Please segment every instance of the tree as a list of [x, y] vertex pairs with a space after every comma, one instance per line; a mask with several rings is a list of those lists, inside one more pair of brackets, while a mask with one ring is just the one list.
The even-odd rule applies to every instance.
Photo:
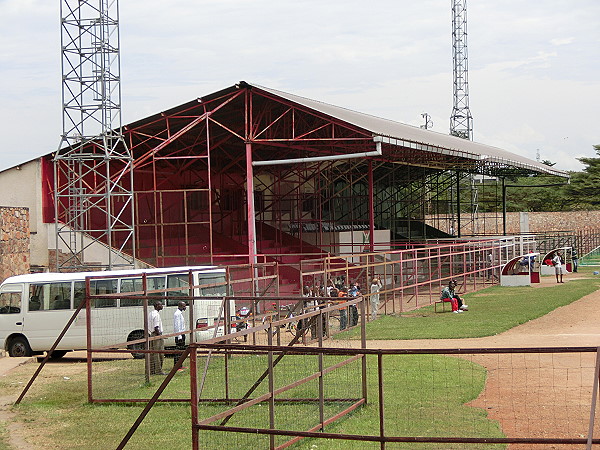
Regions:
[[[573, 172], [570, 185], [566, 187], [565, 191], [574, 209], [597, 209], [600, 204], [600, 157], [583, 157], [577, 159], [586, 166], [582, 172]], [[594, 145], [595, 153], [600, 156], [600, 145]]]
[[563, 211], [571, 209], [571, 202], [565, 195], [563, 184], [567, 181], [563, 178], [554, 176], [532, 176], [528, 177], [520, 177], [514, 180], [507, 181], [507, 211], [526, 211], [530, 212], [537, 211]]

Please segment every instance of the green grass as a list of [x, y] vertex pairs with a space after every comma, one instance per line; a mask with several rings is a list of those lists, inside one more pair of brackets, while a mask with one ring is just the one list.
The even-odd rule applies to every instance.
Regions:
[[[477, 397], [484, 385], [486, 373], [482, 367], [464, 359], [434, 355], [406, 355], [384, 357], [384, 378], [386, 434], [416, 436], [502, 436], [498, 424], [487, 419], [485, 410], [469, 407], [465, 403]], [[142, 410], [143, 404], [110, 405], [86, 404], [86, 376], [83, 367], [78, 373], [70, 375], [69, 380], [57, 375], [49, 382], [37, 386], [20, 406], [13, 408], [20, 421], [32, 425], [38, 434], [43, 430], [44, 442], [60, 448], [115, 448]], [[146, 449], [149, 442], [158, 447], [174, 449], [190, 448], [190, 412], [187, 404], [158, 404], [151, 412], [134, 435], [127, 448]], [[139, 361], [126, 360], [99, 363], [95, 365], [94, 384], [97, 395], [118, 393], [125, 398], [149, 398], [155, 391], [163, 377], [154, 377], [149, 385], [143, 382], [143, 368]], [[370, 357], [368, 375], [368, 404], [328, 427], [327, 431], [377, 436], [379, 430], [378, 382], [375, 357]], [[276, 423], [278, 427], [305, 431], [319, 422], [318, 404], [311, 402], [277, 404]], [[229, 361], [231, 395], [240, 397], [266, 367], [266, 356], [235, 357]], [[338, 398], [360, 397], [360, 365], [358, 361], [326, 375], [325, 396]], [[203, 431], [201, 448], [267, 448], [267, 438], [252, 435]], [[318, 368], [315, 356], [291, 356], [283, 359], [275, 373], [276, 385], [281, 386], [308, 375]], [[241, 426], [268, 427], [268, 406], [264, 404], [252, 407], [248, 411], [236, 414], [228, 425]], [[224, 396], [223, 358], [215, 358], [210, 368], [203, 398]], [[294, 448], [341, 448], [377, 448], [375, 444], [355, 444], [340, 441], [302, 440]], [[7, 392], [19, 392], [27, 378], [25, 371], [32, 373], [32, 366], [16, 370], [0, 382], [0, 388]], [[187, 372], [178, 374], [164, 397], [184, 396], [189, 390], [189, 376]], [[291, 390], [286, 396], [293, 398], [317, 398], [318, 384], [316, 380]], [[350, 405], [350, 401], [325, 403], [325, 417], [332, 416]], [[204, 418], [225, 410], [224, 405], [200, 405], [200, 416]], [[266, 381], [254, 394], [258, 395], [267, 391]], [[326, 364], [332, 364], [341, 357], [326, 357]], [[415, 448], [413, 444], [393, 448]], [[283, 443], [286, 439], [277, 437], [277, 444]], [[433, 448], [453, 448], [446, 445]]]
[[[595, 291], [600, 288], [600, 277], [592, 277], [593, 268], [581, 268], [579, 275], [590, 275], [591, 278], [572, 279], [563, 284], [556, 284], [546, 287], [507, 287], [495, 286], [476, 292], [464, 295], [465, 303], [469, 305], [469, 311], [462, 314], [444, 313], [435, 313], [432, 305], [396, 316], [385, 316], [367, 324], [367, 339], [373, 340], [402, 339], [441, 339], [481, 337], [495, 335], [542, 316], [559, 307], [567, 305]], [[359, 339], [359, 329], [337, 334], [336, 339]]]
[[580, 267], [583, 266], [600, 266], [600, 251], [597, 249], [579, 259], [579, 263]]
[[[477, 397], [485, 384], [486, 371], [481, 366], [459, 358], [431, 355], [417, 355], [405, 356], [393, 355], [383, 359], [384, 375], [384, 403], [386, 436], [429, 436], [504, 437], [498, 423], [487, 419], [487, 411], [465, 405]], [[378, 387], [375, 356], [369, 359], [369, 365], [372, 369], [368, 374], [368, 404], [347, 418], [331, 425], [326, 431], [348, 434], [369, 435], [377, 435], [379, 430], [378, 401]], [[379, 448], [379, 444], [356, 441], [305, 440], [299, 448], [310, 448], [313, 444], [320, 448]], [[392, 448], [412, 449], [417, 448], [436, 448], [443, 449], [464, 448], [463, 444], [418, 444], [411, 443], [401, 444], [395, 443]], [[468, 447], [475, 449], [504, 448], [504, 445], [497, 446], [486, 444], [481, 444]]]
[[8, 437], [8, 432], [4, 423], [0, 423], [0, 450], [7, 450], [11, 448], [9, 444]]

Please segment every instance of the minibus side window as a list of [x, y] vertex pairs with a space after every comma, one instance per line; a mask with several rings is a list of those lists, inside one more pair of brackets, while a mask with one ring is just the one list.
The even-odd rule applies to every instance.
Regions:
[[227, 294], [226, 284], [225, 277], [221, 275], [216, 275], [208, 276], [200, 275], [199, 284], [201, 285], [216, 284], [216, 286], [206, 287], [202, 287], [201, 292], [201, 296], [226, 296]]
[[47, 284], [29, 284], [29, 311], [38, 311], [45, 310], [49, 309], [49, 305], [48, 296], [49, 296]]
[[[189, 296], [189, 276], [186, 272], [186, 274], [175, 274], [167, 276], [167, 288], [179, 288], [179, 289], [167, 292], [168, 296]], [[167, 306], [177, 306], [181, 299], [167, 299]]]
[[73, 308], [77, 308], [85, 296], [85, 282], [77, 281], [74, 284], [74, 297]]
[[[141, 278], [124, 278], [120, 280], [121, 284], [120, 291], [122, 293], [138, 292], [143, 291], [143, 284]], [[122, 298], [120, 301], [120, 307], [137, 306], [143, 306], [143, 298]]]
[[[147, 277], [147, 287], [148, 291], [158, 290], [159, 292], [150, 293], [149, 295], [158, 296], [165, 296], [164, 288], [165, 289], [165, 276], [160, 276], [158, 277]], [[153, 302], [148, 302], [151, 303]]]
[[21, 309], [21, 293], [17, 292], [4, 292], [0, 294], [0, 314], [13, 314], [20, 313]]
[[49, 309], [54, 310], [67, 309], [71, 309], [71, 282], [61, 282], [59, 283], [50, 283], [49, 296], [50, 300]]
[[55, 283], [51, 283], [29, 284], [29, 311], [43, 311], [52, 310], [71, 309], [71, 282], [59, 282]]
[[[91, 280], [90, 286], [92, 295], [112, 294], [117, 292], [117, 279], [100, 279], [98, 280]], [[113, 307], [117, 307], [117, 297], [111, 298], [97, 298], [93, 299], [92, 306], [96, 308]]]

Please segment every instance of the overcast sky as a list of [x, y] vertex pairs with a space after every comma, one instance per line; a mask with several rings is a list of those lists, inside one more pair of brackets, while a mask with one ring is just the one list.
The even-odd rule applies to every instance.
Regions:
[[[229, 86], [242, 80], [417, 126], [423, 123], [422, 112], [432, 116], [434, 132], [448, 133], [452, 102], [451, 0], [325, 0], [120, 0], [122, 114], [124, 124]], [[556, 169], [581, 170], [577, 157], [595, 155], [593, 144], [600, 144], [600, 0], [468, 0], [468, 34], [470, 106], [474, 121], [474, 140], [535, 159], [538, 151], [542, 160], [556, 162]], [[57, 149], [62, 131], [60, 47], [60, 0], [0, 0], [0, 171]]]

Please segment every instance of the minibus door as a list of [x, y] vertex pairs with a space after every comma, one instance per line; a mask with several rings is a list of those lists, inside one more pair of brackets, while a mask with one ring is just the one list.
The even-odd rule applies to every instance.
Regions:
[[13, 285], [9, 284], [4, 286], [0, 290], [0, 328], [3, 332], [2, 340], [14, 333], [20, 333], [23, 331], [24, 323], [24, 311], [22, 307], [22, 295], [23, 289], [21, 285]]

